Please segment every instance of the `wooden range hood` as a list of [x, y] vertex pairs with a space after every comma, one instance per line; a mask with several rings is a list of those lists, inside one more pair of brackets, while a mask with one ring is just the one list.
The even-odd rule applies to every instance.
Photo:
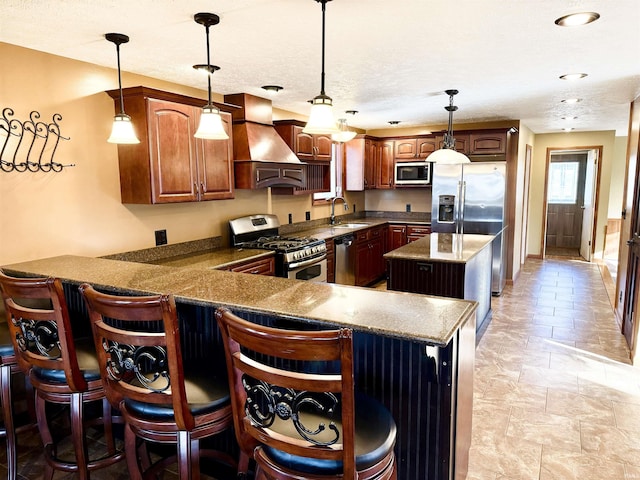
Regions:
[[303, 164], [274, 128], [272, 120], [272, 104], [271, 100], [244, 93], [224, 95], [224, 102], [241, 107], [232, 110], [234, 163], [237, 188], [258, 188], [280, 186], [292, 186], [299, 187], [303, 186], [306, 172]]

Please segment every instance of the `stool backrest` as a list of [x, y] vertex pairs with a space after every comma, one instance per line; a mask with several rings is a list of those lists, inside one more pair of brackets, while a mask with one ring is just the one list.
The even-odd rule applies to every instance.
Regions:
[[[343, 478], [355, 478], [353, 350], [352, 331], [348, 329], [313, 331], [287, 330], [263, 326], [242, 319], [223, 307], [215, 312], [224, 341], [237, 440], [242, 450], [251, 455], [255, 446], [262, 444], [294, 455], [343, 462]], [[324, 416], [333, 414], [333, 421], [318, 425], [318, 411]], [[282, 422], [291, 424], [281, 429]]]
[[10, 277], [0, 270], [0, 285], [7, 315], [7, 322], [19, 366], [26, 374], [33, 366], [45, 369], [64, 371], [66, 380], [72, 391], [86, 391], [87, 384], [79, 367], [76, 352], [68, 310], [61, 281], [53, 278], [24, 278]]
[[172, 295], [143, 296], [139, 297], [110, 295], [99, 292], [87, 284], [81, 284], [80, 289], [89, 311], [101, 374], [107, 398], [114, 405], [119, 405], [121, 401], [126, 399], [165, 406], [172, 405], [178, 427], [183, 430], [192, 430], [196, 424], [189, 410], [186, 394], [176, 305]]

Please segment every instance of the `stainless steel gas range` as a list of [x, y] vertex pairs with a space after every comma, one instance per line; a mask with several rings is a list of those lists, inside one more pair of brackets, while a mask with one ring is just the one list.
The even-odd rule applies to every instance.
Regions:
[[277, 216], [269, 214], [261, 214], [237, 218], [229, 222], [231, 235], [231, 245], [238, 248], [251, 248], [271, 250], [275, 251], [276, 275], [281, 277], [302, 280], [321, 282], [326, 282], [327, 275], [326, 245], [324, 240], [310, 237], [279, 236], [279, 230], [280, 224]]

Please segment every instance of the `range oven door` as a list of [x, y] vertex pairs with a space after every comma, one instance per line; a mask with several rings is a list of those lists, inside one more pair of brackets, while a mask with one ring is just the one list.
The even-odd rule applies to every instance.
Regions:
[[291, 279], [320, 282], [327, 282], [327, 263], [326, 256], [323, 257], [303, 262], [289, 264], [286, 269], [285, 276]]

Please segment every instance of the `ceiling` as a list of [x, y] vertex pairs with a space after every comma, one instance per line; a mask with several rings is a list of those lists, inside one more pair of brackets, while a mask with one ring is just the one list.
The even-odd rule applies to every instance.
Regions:
[[[333, 98], [337, 118], [346, 110], [357, 110], [359, 114], [348, 118], [349, 124], [366, 130], [388, 128], [388, 121], [400, 121], [400, 127], [447, 123], [445, 89], [458, 89], [454, 124], [519, 119], [535, 133], [559, 132], [568, 124], [562, 117], [577, 118], [570, 123], [576, 131], [615, 130], [618, 135], [627, 135], [629, 103], [640, 94], [640, 0], [333, 0], [326, 5], [326, 93]], [[205, 30], [192, 19], [196, 12], [212, 12], [222, 17], [219, 25], [211, 27], [211, 63], [222, 67], [212, 78], [212, 91], [222, 94], [244, 92], [267, 97], [261, 85], [276, 84], [285, 88], [272, 98], [275, 107], [305, 115], [310, 111], [308, 100], [319, 94], [321, 62], [321, 6], [314, 0], [1, 0], [0, 5], [0, 41], [113, 68], [116, 64], [115, 46], [104, 39], [105, 32], [127, 33], [132, 41], [121, 46], [121, 70], [204, 89], [207, 81], [191, 65], [206, 62]], [[581, 11], [594, 11], [602, 15], [598, 21], [582, 27], [558, 27], [553, 21], [560, 16]], [[588, 77], [574, 82], [558, 79], [564, 73], [586, 72]], [[560, 101], [574, 96], [583, 99], [572, 106]]]

